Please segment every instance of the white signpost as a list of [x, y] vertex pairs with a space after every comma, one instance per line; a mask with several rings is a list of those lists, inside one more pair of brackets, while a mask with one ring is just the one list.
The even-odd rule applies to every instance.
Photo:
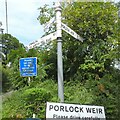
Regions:
[[56, 32], [50, 34], [46, 36], [39, 39], [40, 40], [35, 41], [28, 46], [28, 49], [34, 48], [43, 44], [45, 44], [52, 40], [57, 39], [57, 65], [58, 69], [57, 67], [58, 77], [58, 96], [60, 100], [60, 102], [64, 102], [64, 86], [63, 82], [64, 84], [63, 79], [63, 68], [62, 53], [62, 30], [66, 31], [69, 34], [80, 41], [83, 42], [83, 39], [74, 31], [66, 25], [65, 24], [61, 22], [62, 17], [61, 16], [61, 10], [62, 12], [61, 6], [59, 2], [56, 2], [55, 7], [56, 17], [56, 21], [54, 16], [51, 20], [50, 18], [50, 21], [45, 24], [44, 29], [50, 29], [48, 28], [52, 27], [53, 23], [57, 22], [56, 23]]
[[44, 28], [45, 30], [50, 28], [53, 24], [54, 22], [55, 24], [55, 17], [51, 18], [44, 26]]
[[71, 104], [59, 103], [55, 103], [47, 102], [46, 113], [46, 119], [68, 119], [83, 120], [105, 120], [105, 114], [104, 107], [102, 106], [97, 106], [83, 105]]
[[83, 41], [83, 39], [74, 31], [66, 25], [63, 23], [62, 24], [62, 30], [63, 30], [75, 38], [81, 41], [82, 43]]
[[38, 38], [38, 42], [44, 41], [44, 43], [47, 43], [51, 41], [56, 39], [57, 38], [56, 33], [55, 31], [54, 33], [52, 33], [39, 39]]
[[55, 40], [57, 38], [56, 33], [55, 31], [54, 33], [52, 33], [37, 40], [32, 43], [29, 44], [28, 48], [31, 49], [39, 46], [43, 44], [45, 44], [51, 41], [51, 40]]

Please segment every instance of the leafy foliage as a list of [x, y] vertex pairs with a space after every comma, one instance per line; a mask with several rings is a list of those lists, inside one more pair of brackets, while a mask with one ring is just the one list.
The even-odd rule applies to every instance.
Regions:
[[2, 66], [0, 66], [0, 71], [2, 78], [0, 81], [0, 83], [2, 83], [1, 87], [2, 85], [2, 92], [6, 92], [8, 89], [9, 91], [9, 89], [11, 85], [10, 81], [8, 75], [9, 77], [9, 72], [11, 72], [7, 69], [6, 69]]
[[[21, 114], [22, 118], [26, 118], [32, 116], [33, 112], [34, 113], [36, 114], [38, 118], [45, 118], [45, 110], [46, 102], [48, 101], [57, 102], [59, 101], [57, 97], [57, 84], [51, 80], [47, 80], [43, 82], [42, 82], [37, 85], [32, 86], [28, 87], [25, 87], [25, 88], [15, 92], [16, 93], [13, 93], [11, 97], [9, 97], [5, 102], [4, 100], [3, 107], [3, 118], [8, 118], [8, 117], [12, 118], [17, 118], [17, 115]], [[73, 82], [69, 83], [66, 83], [65, 86], [65, 95], [66, 97], [65, 101], [66, 103], [70, 102], [72, 103], [76, 103], [76, 102], [81, 104], [84, 103], [90, 104], [93, 100], [93, 96], [90, 91], [88, 94], [87, 91], [82, 85], [80, 88], [80, 86]], [[73, 92], [74, 93], [70, 92], [72, 90]], [[73, 91], [73, 89], [75, 89], [75, 91]], [[86, 94], [86, 96], [83, 95]], [[87, 95], [87, 100], [86, 98]], [[77, 87], [75, 86], [77, 85]]]
[[[38, 86], [26, 87], [25, 88], [15, 92], [12, 94], [11, 98], [8, 98], [5, 102], [4, 100], [3, 107], [3, 118], [17, 118], [17, 114], [18, 115], [22, 116], [22, 118], [26, 118], [32, 116], [33, 112], [34, 113], [38, 116], [36, 117], [44, 118], [45, 112], [45, 107], [46, 101], [50, 101], [50, 100], [54, 101], [57, 100], [56, 95], [57, 94], [53, 94], [51, 93], [55, 93], [57, 89], [55, 88], [57, 87], [55, 83], [53, 81], [49, 80], [37, 85]], [[54, 89], [49, 89], [49, 88], [53, 88]], [[14, 102], [15, 101], [17, 102]]]
[[11, 35], [9, 34], [4, 34], [3, 33], [2, 38], [0, 41], [2, 44], [2, 52], [6, 55], [6, 59], [7, 59], [7, 55], [12, 51], [10, 50], [16, 50], [16, 49], [24, 47], [23, 44], [19, 43], [19, 40]]

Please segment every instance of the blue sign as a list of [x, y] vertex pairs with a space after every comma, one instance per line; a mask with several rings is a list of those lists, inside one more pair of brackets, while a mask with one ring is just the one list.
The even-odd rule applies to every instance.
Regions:
[[28, 58], [21, 58], [20, 61], [20, 75], [25, 77], [26, 76], [36, 76], [37, 74], [37, 58], [35, 57], [32, 57]]

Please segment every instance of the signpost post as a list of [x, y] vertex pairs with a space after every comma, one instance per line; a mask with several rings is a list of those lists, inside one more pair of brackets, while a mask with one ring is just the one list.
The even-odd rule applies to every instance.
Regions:
[[64, 87], [63, 82], [63, 68], [62, 53], [62, 38], [61, 23], [61, 10], [62, 10], [59, 2], [57, 2], [56, 5], [56, 10], [55, 8], [56, 14], [56, 21], [57, 35], [57, 64], [58, 70], [57, 68], [58, 72], [57, 70], [58, 74], [58, 96], [60, 100], [60, 102], [64, 102], [64, 91], [63, 87], [64, 89], [63, 85]]

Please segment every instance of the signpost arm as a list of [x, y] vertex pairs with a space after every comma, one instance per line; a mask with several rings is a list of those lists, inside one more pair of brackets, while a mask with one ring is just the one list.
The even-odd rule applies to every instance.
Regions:
[[56, 14], [56, 22], [57, 36], [57, 65], [58, 69], [57, 67], [58, 71], [58, 96], [60, 100], [60, 102], [64, 102], [64, 89], [63, 85], [64, 87], [63, 78], [63, 68], [62, 53], [62, 39], [60, 38], [62, 38], [61, 23], [61, 7], [59, 2], [57, 2], [56, 5], [56, 10], [55, 8]]

